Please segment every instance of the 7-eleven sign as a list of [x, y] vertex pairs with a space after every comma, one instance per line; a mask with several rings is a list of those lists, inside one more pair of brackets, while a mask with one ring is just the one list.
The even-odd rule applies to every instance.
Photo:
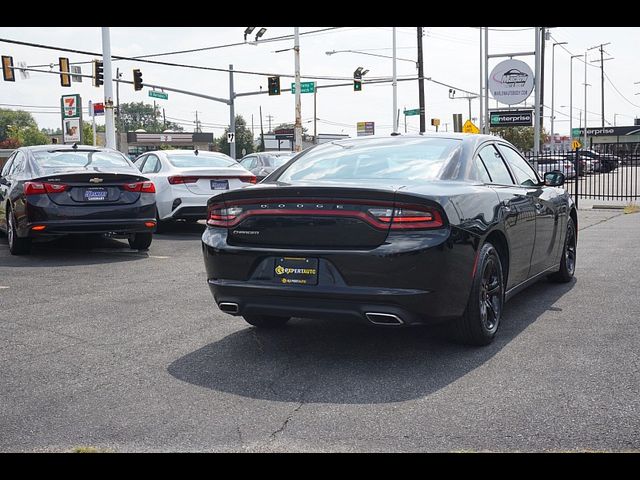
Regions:
[[75, 118], [80, 117], [80, 107], [81, 109], [80, 100], [80, 95], [75, 94], [73, 95], [66, 95], [62, 96], [61, 100], [62, 118]]

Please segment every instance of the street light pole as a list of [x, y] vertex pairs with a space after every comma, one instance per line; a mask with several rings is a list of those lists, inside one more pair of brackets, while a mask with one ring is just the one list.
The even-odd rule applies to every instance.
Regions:
[[[424, 78], [423, 57], [422, 45], [423, 27], [417, 27], [418, 71], [419, 81], [418, 79], [419, 91], [420, 124], [420, 133], [424, 133], [426, 130], [425, 107]], [[405, 123], [406, 121], [406, 114], [405, 116]], [[405, 134], [406, 132], [406, 125], [405, 127]]]
[[299, 34], [299, 27], [294, 27], [294, 43], [295, 65], [295, 86], [296, 90], [295, 95], [295, 115], [294, 138], [294, 151], [299, 153], [302, 149], [302, 136], [301, 113], [301, 96], [300, 73], [300, 57]]
[[587, 80], [587, 54], [585, 50], [584, 57], [584, 65], [585, 63], [584, 70], [584, 106], [585, 118], [583, 138], [583, 148], [587, 150], [587, 89], [588, 85]]
[[105, 147], [115, 149], [116, 145], [113, 102], [113, 82], [110, 43], [110, 32], [109, 27], [101, 27], [102, 31], [103, 68], [104, 78], [104, 95], [105, 99], [104, 103], [105, 109]]
[[398, 123], [396, 111], [397, 111], [397, 79], [396, 56], [396, 27], [393, 27], [393, 34], [392, 32], [393, 39], [392, 44], [393, 54], [393, 77], [392, 81], [393, 91], [393, 133], [398, 133]]
[[554, 42], [552, 45], [552, 70], [551, 87], [552, 91], [551, 96], [551, 134], [552, 150], [555, 154], [556, 147], [555, 134], [554, 128], [555, 112], [554, 100], [555, 98], [554, 94], [555, 86], [555, 78], [554, 74], [555, 68], [555, 46], [560, 45], [567, 44], [567, 42]]
[[235, 115], [234, 96], [235, 98], [233, 79], [233, 65], [229, 65], [229, 81], [230, 95], [229, 99], [230, 115], [230, 127], [229, 131], [233, 137], [233, 141], [229, 144], [230, 148], [230, 157], [236, 161], [236, 132]]

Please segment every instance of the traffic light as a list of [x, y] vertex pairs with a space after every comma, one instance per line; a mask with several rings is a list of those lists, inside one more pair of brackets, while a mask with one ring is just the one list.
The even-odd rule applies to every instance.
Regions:
[[362, 89], [362, 80], [361, 82], [362, 76], [362, 67], [357, 67], [359, 68], [354, 71], [354, 82], [353, 87], [354, 91], [361, 91]]
[[71, 87], [71, 77], [69, 73], [70, 70], [69, 65], [69, 58], [59, 57], [60, 80], [61, 86], [66, 87]]
[[10, 56], [2, 56], [2, 68], [4, 81], [10, 81], [15, 82], [15, 77], [13, 67], [13, 58]]
[[280, 78], [279, 76], [275, 76], [273, 77], [269, 77], [268, 80], [268, 91], [269, 95], [280, 95]]
[[99, 87], [104, 84], [103, 66], [103, 62], [99, 60], [93, 60], [93, 84], [95, 87]]
[[134, 69], [133, 71], [134, 85], [134, 90], [137, 91], [142, 90], [143, 86], [142, 74], [140, 70], [138, 69]]

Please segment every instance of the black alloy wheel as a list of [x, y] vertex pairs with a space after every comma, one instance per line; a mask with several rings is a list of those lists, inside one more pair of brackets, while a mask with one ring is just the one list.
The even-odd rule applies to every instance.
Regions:
[[569, 216], [567, 227], [566, 237], [560, 264], [559, 270], [548, 277], [550, 280], [561, 283], [567, 283], [574, 277], [577, 257], [577, 238], [575, 225], [573, 219]]
[[466, 309], [462, 317], [451, 325], [454, 339], [468, 345], [482, 346], [490, 344], [493, 340], [499, 327], [501, 319], [505, 293], [502, 263], [495, 247], [490, 243], [485, 243], [478, 254], [476, 272], [472, 281], [472, 286]]

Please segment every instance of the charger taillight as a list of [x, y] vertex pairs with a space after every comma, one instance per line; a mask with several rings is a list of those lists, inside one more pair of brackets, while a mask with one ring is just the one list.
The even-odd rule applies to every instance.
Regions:
[[37, 195], [47, 193], [60, 193], [65, 191], [69, 189], [69, 186], [65, 184], [42, 182], [25, 182], [23, 187], [25, 195]]
[[408, 229], [419, 229], [438, 228], [443, 226], [442, 218], [440, 214], [437, 210], [416, 206], [408, 207], [382, 208], [369, 208], [368, 212], [378, 220], [386, 224], [390, 224], [391, 230]]
[[246, 176], [238, 177], [242, 182], [247, 183], [256, 184], [257, 182], [257, 177], [252, 175], [253, 176]]
[[231, 226], [239, 215], [243, 212], [243, 208], [238, 206], [226, 208], [224, 204], [214, 204], [209, 208], [207, 221], [207, 225], [227, 228]]
[[137, 182], [125, 184], [123, 185], [123, 189], [127, 191], [133, 192], [148, 193], [155, 193], [156, 191], [153, 182], [148, 181], [146, 182]]

